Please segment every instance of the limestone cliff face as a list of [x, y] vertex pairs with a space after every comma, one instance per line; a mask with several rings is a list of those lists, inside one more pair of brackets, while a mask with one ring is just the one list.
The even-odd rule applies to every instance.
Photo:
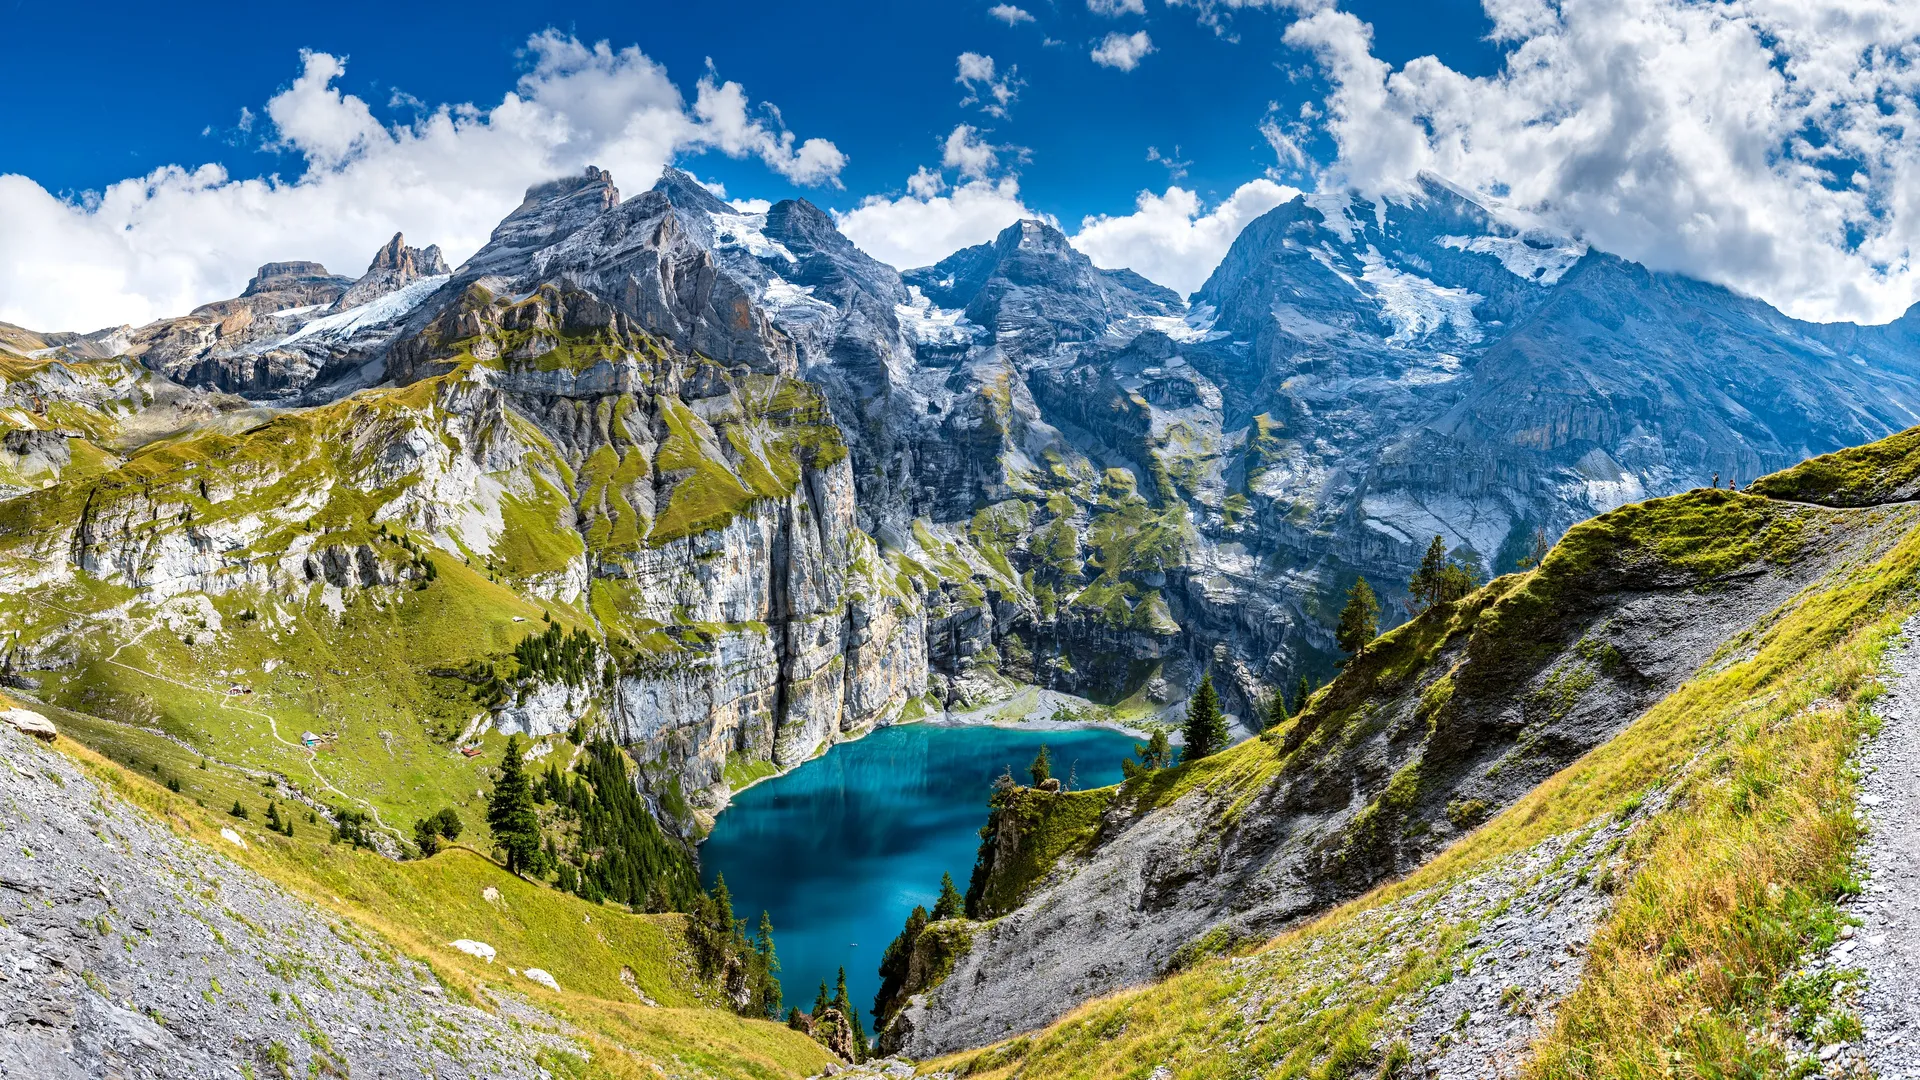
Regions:
[[[491, 702], [495, 727], [540, 735], [587, 723], [604, 726], [632, 748], [675, 824], [692, 829], [727, 800], [729, 763], [790, 765], [896, 715], [926, 690], [925, 581], [907, 577], [857, 525], [852, 465], [818, 391], [792, 377], [792, 347], [763, 320], [721, 318], [727, 300], [704, 249], [677, 241], [672, 215], [659, 216], [644, 251], [625, 250], [628, 284], [637, 265], [678, 283], [609, 300], [567, 275], [519, 290], [502, 275], [411, 282], [441, 291], [392, 357], [401, 385], [285, 414], [230, 436], [215, 431], [139, 453], [121, 466], [8, 501], [0, 525], [0, 594], [101, 587], [129, 590], [141, 608], [125, 632], [174, 605], [197, 627], [210, 598], [262, 612], [261, 628], [284, 628], [303, 618], [347, 620], [349, 610], [405, 608], [419, 591], [445, 589], [455, 563], [485, 576], [456, 586], [569, 606], [592, 620], [596, 679], [558, 681], [549, 673], [522, 670]], [[37, 629], [38, 642], [14, 642], [18, 656], [79, 658], [102, 646], [77, 623]], [[424, 675], [459, 675], [461, 656], [395, 656]], [[22, 431], [12, 441], [36, 447], [50, 435]], [[215, 620], [201, 637], [246, 630]], [[547, 220], [537, 202], [521, 217]]]

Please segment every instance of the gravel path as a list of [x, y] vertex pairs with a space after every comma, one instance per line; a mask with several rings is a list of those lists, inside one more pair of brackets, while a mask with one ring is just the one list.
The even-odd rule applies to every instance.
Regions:
[[1920, 693], [1920, 617], [1906, 624], [1904, 639], [1890, 651], [1889, 693], [1875, 707], [1883, 722], [1879, 734], [1863, 749], [1861, 803], [1870, 830], [1865, 849], [1865, 889], [1849, 909], [1865, 924], [1833, 950], [1836, 962], [1863, 970], [1867, 978], [1860, 1009], [1866, 1030], [1864, 1056], [1880, 1080], [1920, 1080]]

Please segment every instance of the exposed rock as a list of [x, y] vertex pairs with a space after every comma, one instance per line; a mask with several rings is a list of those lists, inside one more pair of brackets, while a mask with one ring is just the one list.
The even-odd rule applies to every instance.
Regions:
[[377, 252], [366, 273], [337, 300], [335, 307], [341, 310], [356, 307], [391, 293], [422, 278], [450, 275], [451, 271], [437, 246], [429, 246], [423, 250], [407, 246], [402, 234], [396, 233], [392, 239]]
[[47, 717], [40, 713], [20, 708], [0, 709], [0, 722], [11, 726], [21, 732], [39, 739], [50, 742], [56, 739], [58, 734], [56, 727]]
[[295, 1074], [542, 1076], [534, 1058], [545, 1047], [582, 1053], [554, 1019], [524, 1005], [499, 1016], [447, 999], [430, 968], [345, 929], [328, 915], [228, 859], [184, 839], [57, 754], [0, 724], [0, 820], [13, 851], [0, 890], [0, 997], [0, 1074], [66, 1080], [114, 1075], [159, 1079], [228, 1080], [244, 1071], [277, 1076], [276, 1059]]

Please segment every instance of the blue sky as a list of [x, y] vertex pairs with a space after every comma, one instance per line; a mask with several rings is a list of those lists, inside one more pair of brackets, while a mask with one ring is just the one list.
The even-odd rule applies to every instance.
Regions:
[[1477, 194], [1515, 227], [1547, 229], [1651, 266], [1726, 285], [1803, 318], [1888, 321], [1920, 297], [1920, 17], [1913, 0], [1014, 0], [513, 4], [334, 3], [322, 11], [257, 5], [53, 5], [1, 0], [11, 49], [0, 93], [0, 319], [49, 330], [144, 322], [235, 294], [262, 261], [309, 257], [351, 274], [396, 230], [465, 259], [533, 182], [599, 164], [630, 194], [675, 162], [742, 201], [804, 195], [832, 211], [854, 242], [899, 267], [928, 264], [1029, 214], [1052, 218], [1098, 265], [1130, 267], [1185, 294], [1199, 286], [1247, 222], [1304, 190], [1395, 197], [1424, 171]]
[[[258, 5], [104, 5], [76, 18], [74, 8], [13, 1], [14, 40], [37, 43], [10, 56], [6, 109], [0, 109], [0, 172], [24, 173], [57, 194], [78, 194], [166, 164], [222, 163], [234, 177], [298, 173], [298, 154], [268, 149], [272, 134], [258, 127], [245, 138], [231, 130], [243, 107], [256, 113], [297, 75], [302, 48], [331, 53], [349, 62], [339, 87], [366, 100], [383, 121], [406, 122], [412, 111], [388, 106], [396, 90], [425, 102], [495, 102], [524, 69], [527, 37], [553, 27], [585, 41], [638, 46], [690, 93], [710, 58], [722, 78], [741, 82], [754, 100], [776, 103], [792, 130], [832, 140], [848, 156], [841, 189], [795, 186], [758, 164], [712, 153], [684, 155], [680, 163], [738, 195], [776, 199], [799, 194], [843, 210], [868, 194], [900, 189], [908, 174], [939, 156], [938, 141], [963, 121], [1030, 152], [1018, 175], [1028, 205], [1070, 222], [1089, 214], [1125, 212], [1141, 188], [1164, 189], [1170, 168], [1147, 159], [1149, 147], [1188, 163], [1184, 184], [1217, 199], [1277, 164], [1258, 127], [1271, 101], [1293, 110], [1321, 89], [1307, 55], [1280, 42], [1291, 13], [1255, 10], [1234, 13], [1221, 33], [1202, 25], [1194, 10], [1153, 4], [1145, 15], [1100, 16], [1078, 0], [1022, 0], [1035, 21], [1010, 26], [988, 15], [990, 3], [841, 0], [810, 4], [749, 0], [733, 3], [411, 4], [330, 4], [323, 17], [271, 17]], [[1396, 63], [1433, 52], [1456, 69], [1484, 73], [1499, 62], [1477, 0], [1378, 0], [1348, 7], [1377, 25], [1377, 54]], [[1014, 66], [1025, 84], [1003, 119], [960, 105], [966, 90], [955, 83], [957, 55], [969, 51], [995, 59], [998, 73]], [[1089, 56], [1098, 39], [1113, 32], [1148, 32], [1154, 49], [1131, 73], [1098, 66]]]

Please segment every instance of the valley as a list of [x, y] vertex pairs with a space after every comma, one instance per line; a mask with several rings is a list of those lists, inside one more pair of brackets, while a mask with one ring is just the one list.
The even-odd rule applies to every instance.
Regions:
[[[1030, 219], [926, 267], [899, 269], [858, 248], [806, 200], [731, 204], [671, 167], [649, 190], [625, 196], [600, 168], [531, 187], [472, 258], [392, 237], [362, 276], [305, 261], [262, 266], [241, 296], [145, 326], [83, 334], [0, 327], [0, 690], [61, 737], [50, 750], [8, 734], [10, 830], [97, 836], [87, 806], [129, 824], [56, 873], [6, 874], [8, 927], [58, 892], [60, 921], [32, 924], [52, 938], [91, 942], [82, 972], [45, 949], [33, 1051], [106, 1062], [170, 1046], [181, 1075], [224, 1075], [226, 1044], [246, 1044], [248, 1069], [371, 1061], [376, 969], [397, 971], [457, 1003], [463, 1042], [551, 1075], [809, 1075], [855, 1056], [849, 1009], [881, 1053], [964, 1075], [1638, 1075], [1652, 1061], [1690, 1054], [1698, 1072], [1797, 1068], [1857, 1019], [1843, 995], [1807, 1006], [1790, 974], [1843, 920], [1839, 904], [1855, 890], [1849, 761], [1872, 728], [1880, 657], [1911, 612], [1920, 338], [1913, 313], [1884, 327], [1803, 323], [1728, 291], [1521, 228], [1436, 177], [1379, 202], [1338, 194], [1295, 198], [1248, 225], [1204, 286], [1186, 298], [1126, 270], [1100, 269], [1052, 224]], [[69, 895], [73, 881], [141, 880], [155, 897], [187, 889], [194, 923], [169, 924], [250, 993], [345, 995], [300, 1045], [211, 1017], [176, 1036], [151, 1017], [211, 1005], [181, 968], [158, 990], [98, 954], [132, 908]], [[1230, 745], [1218, 754], [1121, 770], [1153, 732], [1175, 736], [1204, 677], [1219, 693]], [[322, 961], [234, 944], [225, 890], [268, 906]], [[1380, 630], [1364, 647], [1341, 648], [1341, 605], [1363, 577], [1381, 599]], [[481, 1058], [422, 1037], [405, 1067], [482, 1070]], [[1429, 552], [1462, 584], [1424, 596], [1410, 586]], [[815, 984], [845, 967], [848, 1001], [814, 1003]], [[432, 1027], [430, 989], [408, 990], [410, 1026]], [[1063, 785], [1024, 782], [1041, 743]], [[1056, 719], [1020, 727], [952, 725], [950, 716]], [[786, 977], [777, 1003], [766, 992], [776, 948]]]

